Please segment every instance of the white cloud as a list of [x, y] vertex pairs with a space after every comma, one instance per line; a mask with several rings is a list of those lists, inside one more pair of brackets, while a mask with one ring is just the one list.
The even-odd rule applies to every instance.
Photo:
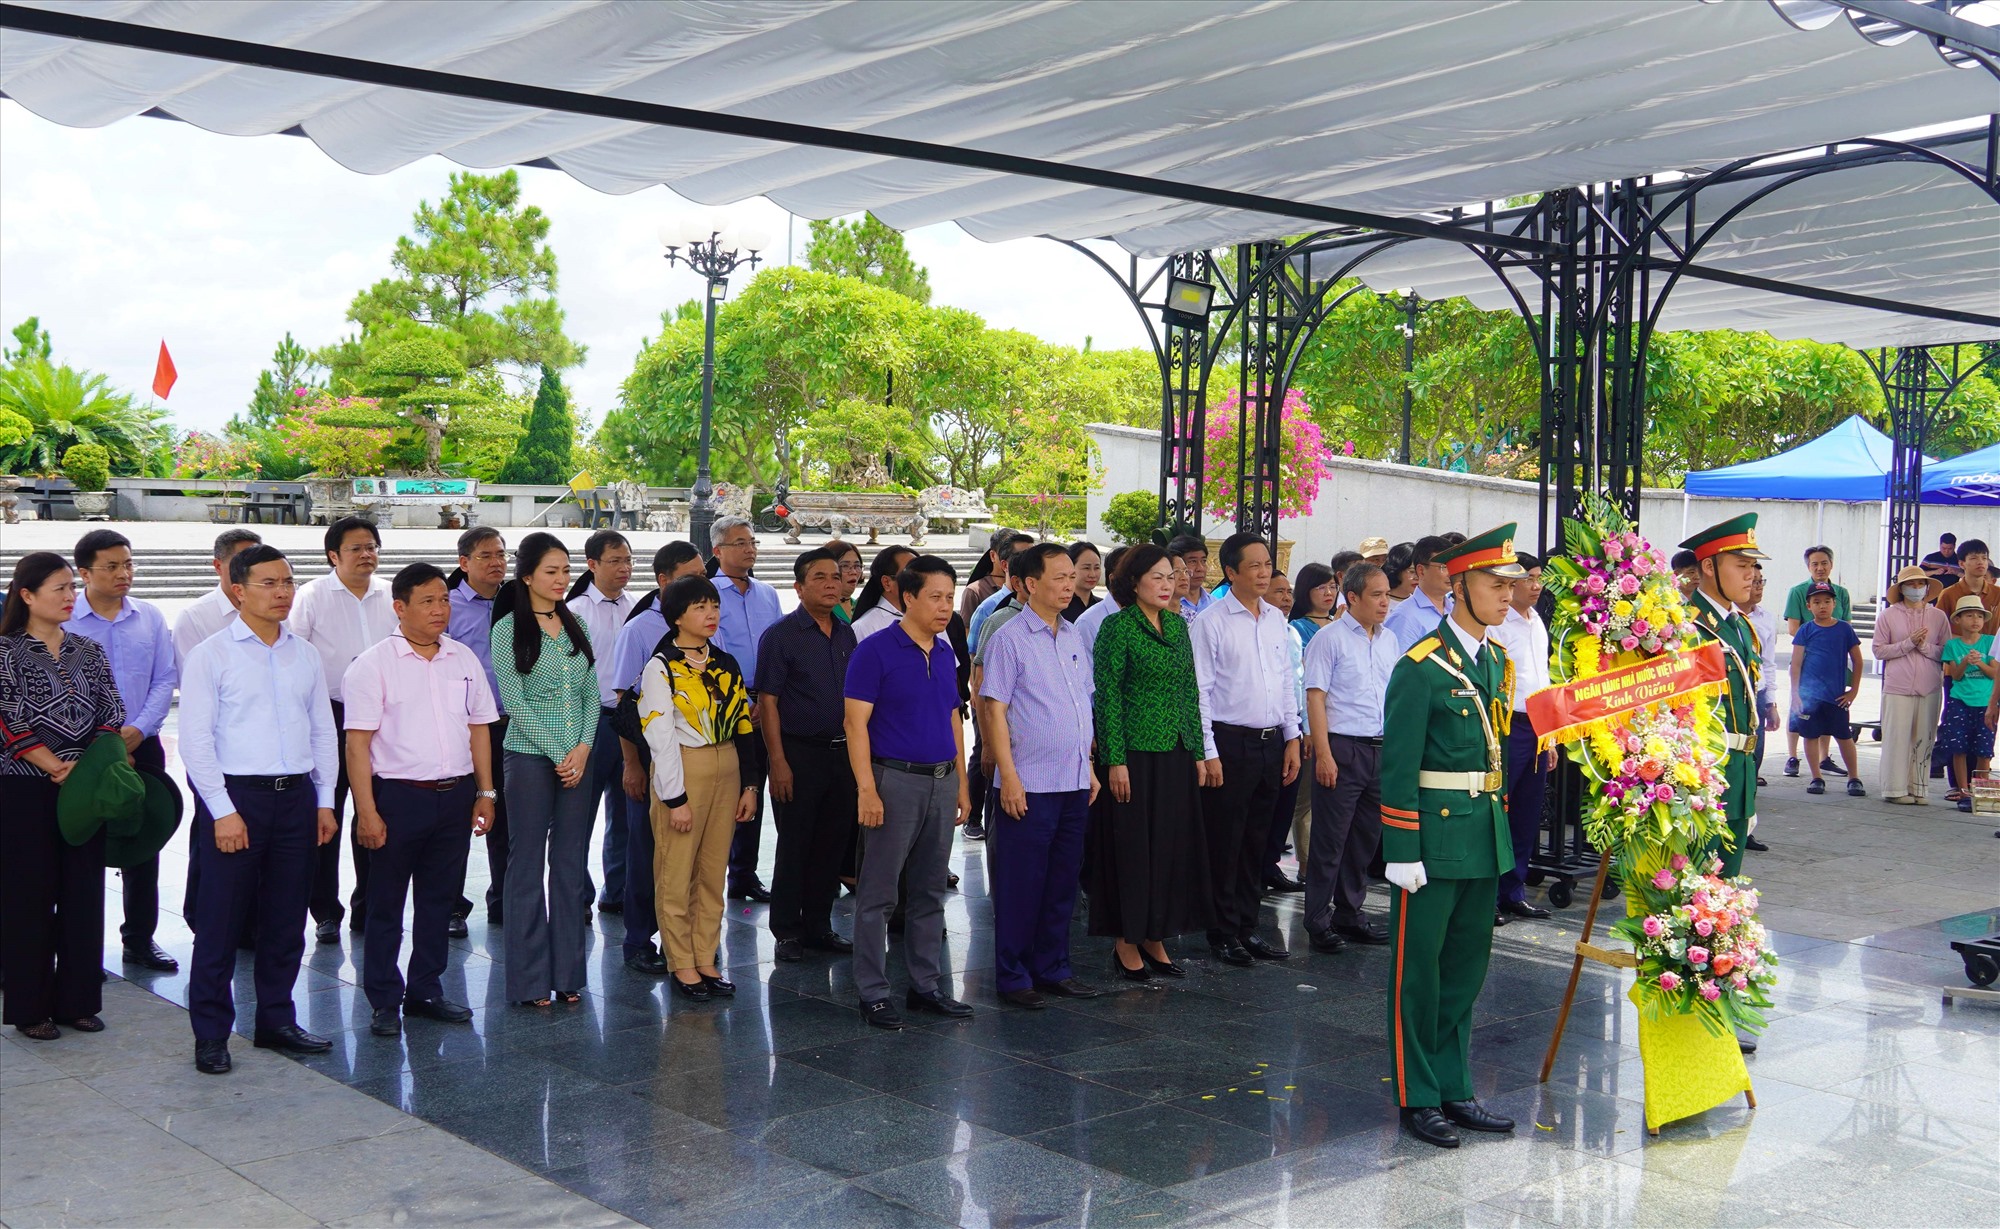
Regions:
[[[180, 375], [167, 406], [181, 427], [217, 430], [247, 402], [258, 374], [287, 329], [307, 347], [331, 342], [351, 330], [344, 313], [355, 292], [389, 273], [389, 255], [420, 200], [441, 197], [454, 163], [434, 157], [379, 177], [347, 172], [303, 138], [228, 138], [179, 123], [135, 118], [99, 129], [69, 129], [40, 120], [10, 101], [0, 101], [0, 329], [39, 314], [61, 360], [107, 374], [115, 386], [148, 395], [158, 346], [165, 338]], [[523, 169], [524, 195], [550, 215], [569, 333], [590, 348], [587, 364], [569, 375], [581, 409], [600, 420], [663, 308], [700, 294], [697, 278], [664, 262], [656, 235], [659, 223], [688, 205], [660, 186], [624, 196], [602, 195], [555, 171]], [[910, 250], [930, 270], [935, 302], [968, 308], [998, 327], [1026, 330], [1052, 341], [1105, 349], [1145, 344], [1145, 332], [1119, 290], [1082, 256], [1044, 240], [987, 245], [946, 224], [910, 233]], [[772, 259], [785, 257], [786, 214], [760, 199], [731, 209], [756, 216], [774, 236]], [[808, 230], [803, 219], [793, 228], [795, 252], [802, 259]]]

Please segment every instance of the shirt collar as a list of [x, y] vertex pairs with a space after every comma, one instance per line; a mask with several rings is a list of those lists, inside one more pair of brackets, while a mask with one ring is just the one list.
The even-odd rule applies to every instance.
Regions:
[[470, 601], [484, 602], [490, 604], [495, 599], [479, 594], [475, 588], [471, 586], [469, 580], [461, 580], [454, 592], [456, 594], [463, 594], [465, 600]]
[[1707, 594], [1705, 590], [1697, 588], [1694, 595], [1706, 604], [1720, 616], [1725, 619], [1736, 613], [1737, 609], [1733, 602], [1727, 602], [1719, 603]]
[[82, 610], [73, 614], [73, 620], [79, 620], [86, 617], [110, 624], [123, 621], [137, 614], [129, 595], [121, 598], [118, 612], [109, 620], [104, 619], [85, 599], [81, 602]]
[[[235, 641], [256, 640], [262, 645], [261, 640], [240, 616], [240, 612], [235, 612], [239, 615], [227, 626], [226, 631]], [[287, 624], [281, 623], [279, 637], [269, 647], [274, 649], [294, 638]]]
[[586, 595], [598, 602], [616, 605], [627, 604], [630, 600], [629, 595], [622, 593], [618, 598], [606, 597], [593, 580], [586, 586]]
[[1329, 624], [1321, 631], [1343, 628], [1350, 634], [1366, 641], [1373, 641], [1381, 638], [1385, 628], [1385, 624], [1377, 624], [1373, 635], [1355, 619], [1345, 616], [1344, 611], [1342, 616]]
[[1482, 629], [1480, 637], [1475, 640], [1454, 620], [1446, 619], [1443, 623], [1454, 635], [1469, 657], [1477, 657], [1479, 651], [1486, 643], [1486, 629]]
[[[386, 638], [393, 646], [392, 651], [401, 656], [420, 657], [414, 645], [398, 629]], [[458, 642], [450, 639], [448, 635], [440, 635], [437, 653], [429, 660], [434, 661], [446, 658], [452, 655], [458, 646]]]

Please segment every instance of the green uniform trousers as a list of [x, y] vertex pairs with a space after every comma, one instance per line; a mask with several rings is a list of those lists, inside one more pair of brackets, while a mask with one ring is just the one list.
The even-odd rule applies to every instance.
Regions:
[[1415, 894], [1393, 889], [1389, 924], [1393, 959], [1388, 1000], [1390, 1040], [1398, 1102], [1405, 1107], [1430, 1107], [1474, 1097], [1469, 1055], [1474, 1004], [1482, 988], [1490, 960], [1497, 875], [1468, 879], [1432, 879]]
[[1751, 755], [1740, 751], [1730, 751], [1725, 762], [1726, 786], [1723, 796], [1727, 824], [1735, 847], [1727, 849], [1719, 839], [1711, 844], [1710, 850], [1722, 858], [1724, 877], [1733, 877], [1740, 874], [1748, 837], [1748, 828], [1754, 791], [1756, 765]]

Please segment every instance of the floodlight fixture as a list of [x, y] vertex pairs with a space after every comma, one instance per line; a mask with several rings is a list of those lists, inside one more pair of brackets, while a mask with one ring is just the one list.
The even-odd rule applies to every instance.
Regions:
[[1211, 284], [1178, 277], [1169, 277], [1162, 309], [1163, 320], [1168, 326], [1205, 331], [1216, 288]]

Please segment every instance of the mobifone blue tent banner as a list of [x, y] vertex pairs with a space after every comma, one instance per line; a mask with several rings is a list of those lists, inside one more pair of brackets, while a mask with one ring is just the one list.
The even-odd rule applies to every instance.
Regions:
[[1922, 477], [1922, 502], [1926, 504], [1944, 504], [2000, 507], [2000, 443], [1947, 460], [1934, 463], [1926, 462]]
[[1887, 500], [1895, 446], [1890, 438], [1856, 414], [1808, 443], [1771, 457], [1717, 469], [1685, 474], [1687, 494], [1745, 499], [1822, 500], [1840, 502], [1874, 502]]

